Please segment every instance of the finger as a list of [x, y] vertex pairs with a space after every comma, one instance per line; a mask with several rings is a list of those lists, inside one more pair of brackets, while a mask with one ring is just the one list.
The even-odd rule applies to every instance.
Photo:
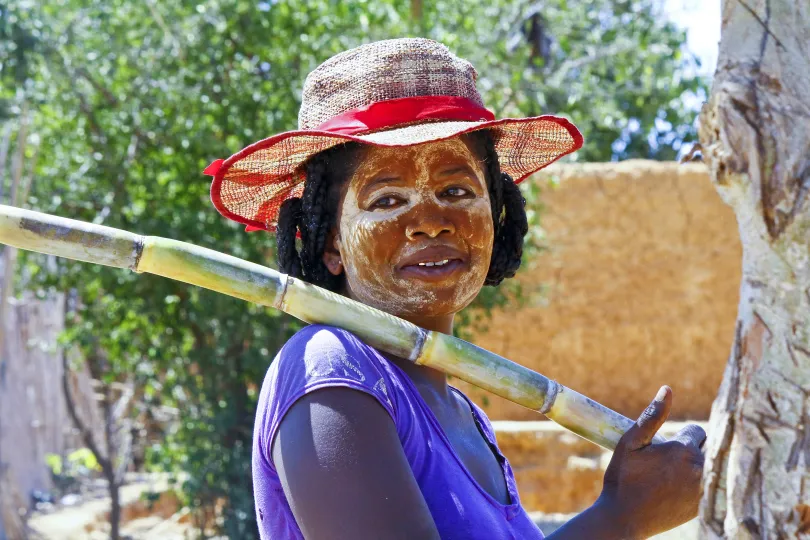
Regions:
[[670, 439], [670, 441], [677, 441], [683, 444], [693, 446], [697, 448], [701, 448], [707, 437], [705, 430], [699, 426], [694, 424], [689, 424], [680, 430], [675, 436]]
[[672, 401], [672, 390], [667, 386], [662, 386], [659, 390], [655, 398], [650, 404], [642, 413], [634, 425], [627, 432], [622, 438], [622, 443], [630, 450], [635, 450], [641, 448], [650, 444], [654, 436], [666, 420], [671, 409]]

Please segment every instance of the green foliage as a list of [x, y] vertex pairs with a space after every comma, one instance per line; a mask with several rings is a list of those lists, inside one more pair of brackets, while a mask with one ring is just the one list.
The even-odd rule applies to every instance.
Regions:
[[[248, 234], [213, 211], [202, 170], [212, 159], [227, 156], [253, 141], [295, 127], [302, 83], [307, 73], [330, 55], [371, 40], [412, 35], [436, 38], [477, 66], [486, 103], [501, 116], [560, 113], [571, 117], [585, 133], [586, 147], [572, 159], [605, 160], [633, 157], [672, 158], [683, 140], [693, 136], [692, 117], [679, 100], [684, 91], [701, 92], [703, 82], [683, 75], [680, 46], [685, 36], [660, 20], [652, 1], [558, 0], [543, 3], [542, 12], [530, 1], [423, 0], [421, 20], [412, 20], [409, 5], [391, 0], [301, 0], [252, 3], [224, 0], [163, 2], [114, 0], [0, 0], [0, 97], [10, 115], [18, 114], [23, 99], [35, 108], [32, 130], [42, 141], [29, 205], [39, 210], [135, 231], [188, 241], [260, 263], [274, 264], [274, 240], [264, 233]], [[221, 528], [231, 538], [256, 537], [250, 470], [251, 436], [258, 390], [270, 360], [300, 323], [273, 311], [165, 279], [32, 255], [24, 258], [24, 274], [32, 285], [75, 290], [80, 301], [69, 315], [67, 339], [80, 346], [94, 373], [108, 380], [133, 380], [149, 404], [174, 406], [181, 412], [177, 426], [149, 453], [152, 466], [189, 473], [183, 489], [193, 508], [208, 507], [223, 496], [228, 502]], [[476, 310], [464, 312], [459, 332], [485, 322], [488, 311], [526, 297], [514, 283], [480, 294]], [[536, 224], [539, 211], [531, 187], [527, 192]], [[535, 226], [533, 249], [542, 249], [542, 231]]]
[[424, 2], [424, 20], [431, 23], [425, 34], [445, 43], [459, 55], [470, 60], [480, 73], [479, 84], [488, 106], [500, 116], [530, 116], [548, 113], [569, 116], [585, 135], [585, 145], [575, 158], [582, 161], [603, 161], [633, 158], [674, 159], [683, 141], [695, 138], [693, 123], [694, 113], [683, 106], [681, 97], [686, 91], [705, 96], [706, 81], [688, 75], [683, 69], [687, 61], [681, 48], [686, 36], [665, 21], [658, 0], [555, 0], [547, 2]]
[[67, 456], [67, 460], [69, 468], [75, 468], [84, 469], [88, 471], [95, 471], [100, 472], [101, 468], [94, 454], [88, 448], [81, 448], [72, 452]]
[[[21, 25], [15, 14], [9, 11], [5, 0], [0, 0], [0, 78], [1, 88], [15, 88], [19, 85], [23, 85], [29, 78], [29, 59], [34, 51], [36, 41], [25, 25]], [[0, 117], [0, 121], [12, 116], [8, 110], [11, 98], [15, 97], [13, 93], [6, 91], [0, 93]]]
[[56, 454], [46, 454], [46, 464], [52, 474], [57, 475], [61, 475], [63, 470], [62, 463], [62, 459], [60, 455]]
[[50, 471], [54, 486], [61, 494], [76, 491], [80, 488], [80, 480], [98, 476], [102, 469], [96, 457], [89, 448], [81, 448], [72, 452], [65, 458], [57, 454], [45, 454], [46, 465]]

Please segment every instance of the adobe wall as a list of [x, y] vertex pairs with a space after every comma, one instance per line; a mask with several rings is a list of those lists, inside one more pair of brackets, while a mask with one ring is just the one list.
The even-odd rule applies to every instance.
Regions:
[[[675, 403], [671, 419], [707, 419], [730, 348], [736, 314], [741, 261], [741, 252], [734, 214], [718, 197], [703, 165], [637, 161], [619, 163], [558, 165], [530, 179], [543, 187], [541, 221], [546, 230], [549, 250], [520, 270], [517, 277], [526, 285], [542, 284], [548, 287], [542, 303], [522, 310], [495, 314], [488, 332], [475, 338], [477, 344], [538, 371], [625, 414], [635, 418], [651, 400], [662, 383], [673, 387]], [[539, 420], [540, 415], [456, 380], [495, 420]], [[560, 178], [556, 188], [549, 183], [553, 177]]]
[[[515, 475], [522, 506], [529, 512], [540, 512], [544, 514], [568, 514], [581, 512], [593, 503], [601, 492], [604, 472], [613, 454], [571, 433], [553, 422], [543, 421], [530, 422], [494, 421], [493, 425], [500, 450], [508, 459]], [[670, 438], [687, 424], [682, 422], [666, 422], [658, 434]], [[706, 430], [707, 423], [700, 423]]]

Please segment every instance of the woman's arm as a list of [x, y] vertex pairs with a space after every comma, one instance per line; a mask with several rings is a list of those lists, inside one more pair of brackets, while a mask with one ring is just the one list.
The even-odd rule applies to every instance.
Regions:
[[600, 498], [596, 503], [567, 522], [547, 538], [547, 540], [589, 539], [610, 540], [629, 540], [633, 538], [632, 534], [628, 533], [625, 526], [617, 520], [615, 515], [607, 505], [602, 503]]
[[440, 538], [434, 522], [405, 456], [391, 417], [374, 398], [362, 392], [347, 388], [330, 387], [307, 394], [296, 402], [284, 416], [272, 446], [272, 458], [281, 480], [285, 494], [299, 527], [307, 539], [436, 539]]

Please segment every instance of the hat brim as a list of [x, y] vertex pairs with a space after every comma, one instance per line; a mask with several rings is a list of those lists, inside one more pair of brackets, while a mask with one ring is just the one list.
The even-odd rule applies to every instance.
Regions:
[[584, 139], [577, 128], [566, 119], [549, 115], [539, 117], [472, 122], [468, 121], [438, 121], [411, 125], [365, 134], [349, 135], [313, 130], [290, 131], [256, 142], [225, 160], [213, 163], [205, 172], [214, 176], [211, 188], [211, 198], [215, 207], [223, 216], [246, 225], [248, 230], [274, 230], [279, 208], [285, 199], [302, 195], [305, 177], [302, 165], [315, 154], [349, 141], [384, 147], [403, 147], [444, 140], [477, 130], [488, 129], [492, 131], [502, 171], [510, 175], [517, 183], [560, 158], [581, 148]]

